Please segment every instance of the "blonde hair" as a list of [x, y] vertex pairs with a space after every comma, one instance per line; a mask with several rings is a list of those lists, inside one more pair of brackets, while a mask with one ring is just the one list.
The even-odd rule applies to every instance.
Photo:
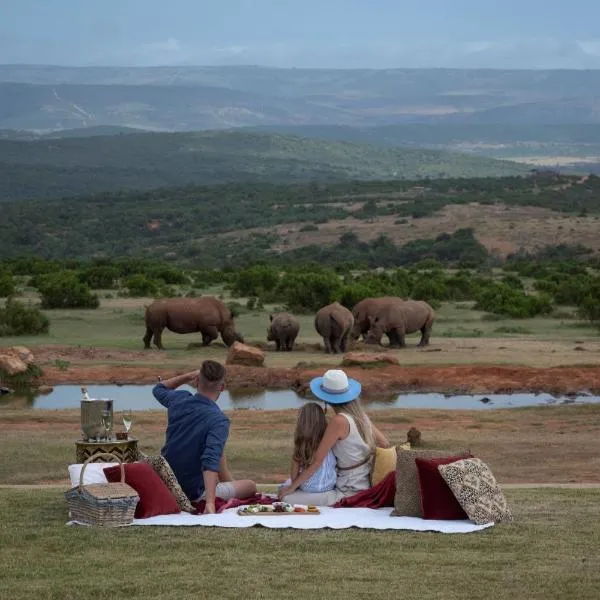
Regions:
[[299, 465], [301, 469], [305, 469], [312, 463], [318, 447], [324, 435], [327, 426], [327, 422], [323, 408], [317, 403], [311, 402], [303, 406], [299, 411], [294, 437], [294, 453], [293, 458]]
[[362, 439], [373, 452], [375, 451], [376, 445], [375, 437], [373, 431], [371, 422], [357, 398], [347, 403], [337, 405], [333, 404], [331, 406], [335, 413], [338, 414], [343, 413], [351, 416], [356, 424], [358, 431]]

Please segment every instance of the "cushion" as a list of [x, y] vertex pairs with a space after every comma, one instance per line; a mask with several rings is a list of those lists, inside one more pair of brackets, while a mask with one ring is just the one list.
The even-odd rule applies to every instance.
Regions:
[[414, 460], [418, 457], [427, 459], [442, 458], [453, 458], [462, 459], [472, 456], [466, 452], [455, 453], [456, 455], [448, 451], [432, 450], [411, 450], [399, 449], [396, 470], [396, 492], [392, 516], [399, 516], [422, 517], [421, 498], [416, 464]]
[[176, 500], [180, 511], [189, 512], [195, 512], [195, 510], [186, 494], [185, 494], [169, 464], [163, 456], [159, 455], [142, 455], [140, 462], [148, 464], [152, 467], [170, 491]]
[[422, 514], [424, 519], [441, 520], [463, 520], [469, 518], [457, 500], [452, 491], [439, 472], [438, 466], [452, 463], [461, 459], [454, 457], [435, 459], [426, 459], [416, 457], [415, 462], [417, 469], [420, 490]]
[[482, 460], [475, 458], [470, 458], [445, 465], [439, 465], [438, 469], [471, 521], [479, 525], [491, 522], [495, 523], [512, 520], [512, 514], [504, 495], [489, 467]]
[[[107, 480], [103, 469], [109, 466], [119, 465], [118, 463], [92, 462], [85, 466], [83, 483], [84, 485], [97, 484], [106, 484]], [[79, 484], [80, 475], [83, 464], [81, 463], [68, 465], [68, 471], [72, 487], [78, 486]]]
[[395, 470], [397, 461], [397, 451], [395, 446], [388, 448], [381, 448], [377, 447], [374, 462], [371, 473], [371, 486], [375, 486], [379, 483], [391, 472]]
[[[139, 519], [155, 516], [180, 513], [177, 501], [163, 482], [150, 465], [138, 462], [125, 464], [125, 482], [137, 491], [139, 497], [139, 501], [136, 507], [134, 517]], [[114, 466], [103, 469], [109, 482], [120, 482], [120, 466]]]

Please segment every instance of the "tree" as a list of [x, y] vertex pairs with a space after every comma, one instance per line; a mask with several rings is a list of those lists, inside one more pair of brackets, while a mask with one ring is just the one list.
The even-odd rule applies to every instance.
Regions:
[[97, 295], [93, 294], [88, 286], [80, 281], [74, 272], [64, 271], [53, 273], [39, 277], [38, 290], [41, 296], [42, 304], [42, 308], [52, 309], [75, 308], [89, 308], [94, 309], [99, 307], [99, 300]]
[[27, 306], [13, 299], [9, 299], [4, 307], [0, 308], [0, 337], [5, 336], [36, 335], [47, 334], [49, 329], [49, 320], [38, 308]]
[[14, 294], [15, 290], [13, 278], [10, 272], [6, 271], [0, 271], [0, 297], [8, 297]]

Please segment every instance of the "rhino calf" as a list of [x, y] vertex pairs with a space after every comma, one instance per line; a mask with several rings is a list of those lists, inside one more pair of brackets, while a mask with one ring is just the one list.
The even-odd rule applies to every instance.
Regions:
[[270, 323], [267, 333], [267, 341], [275, 341], [277, 351], [292, 351], [294, 344], [299, 332], [300, 326], [297, 318], [292, 314], [285, 312], [278, 313], [269, 315]]

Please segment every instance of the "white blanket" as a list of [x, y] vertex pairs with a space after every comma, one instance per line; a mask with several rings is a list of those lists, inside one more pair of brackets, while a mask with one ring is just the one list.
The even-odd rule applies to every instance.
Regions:
[[334, 529], [345, 529], [354, 527], [366, 529], [428, 531], [447, 533], [467, 533], [484, 530], [494, 524], [477, 525], [470, 521], [438, 521], [407, 517], [390, 517], [391, 508], [374, 509], [362, 508], [335, 508], [320, 507], [321, 515], [301, 515], [265, 516], [259, 514], [255, 516], [239, 516], [236, 508], [229, 509], [220, 514], [210, 515], [192, 515], [184, 513], [139, 519], [134, 519], [132, 526], [192, 526], [238, 528], [246, 528], [259, 525], [269, 528], [315, 529], [327, 528]]

